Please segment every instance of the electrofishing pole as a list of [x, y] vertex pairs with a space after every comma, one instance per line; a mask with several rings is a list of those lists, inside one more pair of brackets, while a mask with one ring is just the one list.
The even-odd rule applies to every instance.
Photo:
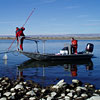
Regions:
[[34, 8], [26, 20], [22, 27], [24, 27], [27, 22], [32, 15], [35, 10], [35, 8]]
[[[24, 27], [26, 23], [27, 23], [29, 19], [32, 15], [35, 10], [35, 7], [31, 12], [27, 19], [26, 20], [22, 27]], [[9, 47], [8, 50], [10, 49], [16, 38], [15, 38]]]

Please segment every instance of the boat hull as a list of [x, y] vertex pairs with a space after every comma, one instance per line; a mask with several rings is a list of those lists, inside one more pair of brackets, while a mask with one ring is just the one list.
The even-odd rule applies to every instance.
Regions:
[[66, 55], [62, 55], [48, 54], [43, 54], [37, 53], [27, 52], [21, 51], [23, 52], [19, 52], [30, 58], [36, 60], [78, 60], [91, 59], [93, 56], [93, 54], [83, 53], [85, 54], [74, 54]]

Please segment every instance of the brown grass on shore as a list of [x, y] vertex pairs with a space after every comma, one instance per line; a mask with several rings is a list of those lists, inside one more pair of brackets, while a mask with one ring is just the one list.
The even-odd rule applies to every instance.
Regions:
[[[62, 37], [64, 36], [60, 37], [55, 36], [57, 37], [49, 37], [43, 36], [45, 37], [38, 36], [36, 37], [29, 37], [29, 39], [35, 39], [39, 40], [37, 39], [46, 40], [70, 40], [72, 38], [70, 37]], [[100, 40], [100, 37], [75, 37], [75, 39], [80, 40]], [[14, 37], [0, 37], [1, 41], [2, 39], [7, 40], [12, 40], [16, 38]]]

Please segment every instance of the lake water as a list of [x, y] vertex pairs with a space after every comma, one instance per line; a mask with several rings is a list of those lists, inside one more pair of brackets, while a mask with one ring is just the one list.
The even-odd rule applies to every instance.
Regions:
[[[95, 88], [100, 88], [100, 40], [78, 40], [78, 51], [82, 51], [85, 50], [86, 44], [89, 43], [93, 43], [94, 45], [94, 52], [93, 50], [94, 56], [97, 58], [92, 58], [91, 61], [81, 61], [83, 62], [78, 61], [73, 63], [69, 62], [66, 61], [66, 62], [46, 62], [30, 61], [30, 59], [23, 55], [16, 52], [12, 52], [7, 54], [8, 60], [3, 60], [4, 53], [3, 52], [8, 49], [11, 44], [14, 41], [12, 40], [0, 40], [0, 77], [5, 76], [6, 76], [12, 79], [21, 78], [21, 77], [25, 79], [23, 80], [32, 80], [41, 84], [45, 86], [45, 85], [54, 84], [60, 80], [63, 79], [68, 83], [71, 83], [71, 80], [74, 79], [78, 79], [82, 81], [83, 82], [88, 82], [95, 85], [97, 87]], [[65, 46], [64, 45], [70, 44], [70, 40], [47, 40], [45, 44], [45, 52], [48, 53], [59, 53], [60, 49], [61, 49]], [[35, 42], [26, 40], [24, 42], [24, 51], [31, 51], [36, 52], [36, 46]], [[43, 52], [43, 43], [41, 42], [40, 41], [38, 45], [39, 47], [39, 51], [42, 52]], [[13, 44], [10, 50], [16, 50], [16, 43], [13, 43]]]

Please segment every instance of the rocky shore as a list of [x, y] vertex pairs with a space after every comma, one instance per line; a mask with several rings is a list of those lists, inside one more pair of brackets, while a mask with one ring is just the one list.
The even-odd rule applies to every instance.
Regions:
[[76, 79], [73, 79], [71, 84], [66, 83], [63, 79], [58, 82], [57, 84], [45, 87], [43, 87], [36, 83], [30, 80], [26, 81], [24, 81], [20, 79], [12, 80], [7, 77], [3, 77], [1, 78], [0, 79], [0, 100], [100, 100], [100, 91], [99, 89], [95, 89], [95, 86], [89, 83], [83, 83], [80, 81]]

